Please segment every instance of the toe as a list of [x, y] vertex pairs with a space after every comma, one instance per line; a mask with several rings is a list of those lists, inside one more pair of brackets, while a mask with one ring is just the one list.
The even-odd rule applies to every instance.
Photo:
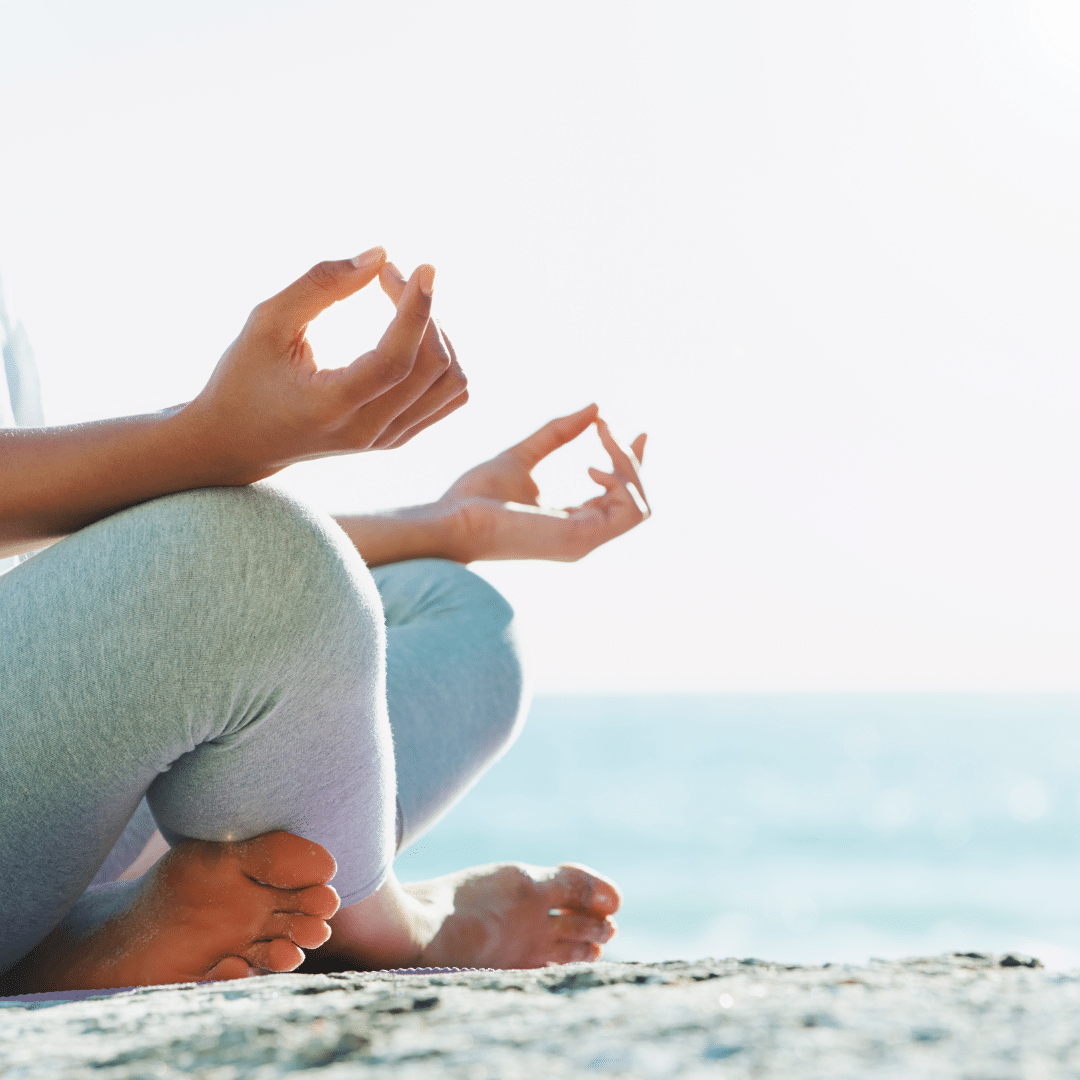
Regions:
[[557, 869], [550, 884], [551, 909], [593, 913], [602, 917], [614, 913], [620, 907], [621, 897], [618, 889], [613, 882], [591, 869], [578, 864], [562, 864]]
[[335, 875], [337, 867], [332, 855], [319, 844], [287, 832], [272, 832], [236, 845], [241, 871], [253, 880], [282, 889], [301, 889], [326, 883]]
[[231, 956], [223, 959], [214, 965], [207, 973], [205, 977], [207, 981], [223, 981], [247, 978], [252, 973], [248, 963], [244, 958], [237, 956]]
[[562, 964], [577, 962], [590, 962], [599, 959], [602, 950], [598, 944], [587, 942], [569, 942], [563, 941], [554, 943], [550, 951], [549, 963]]
[[327, 885], [317, 885], [306, 889], [288, 890], [278, 890], [273, 901], [274, 911], [282, 913], [299, 913], [329, 920], [340, 908], [340, 898], [334, 887]]
[[263, 933], [266, 938], [282, 938], [289, 939], [302, 949], [315, 949], [325, 943], [331, 937], [331, 927], [321, 918], [301, 914], [277, 912], [273, 914], [266, 924]]
[[283, 972], [292, 971], [304, 961], [304, 954], [299, 947], [291, 941], [280, 938], [272, 940], [252, 943], [245, 951], [245, 957], [249, 964], [275, 972]]
[[318, 885], [290, 894], [290, 906], [281, 910], [291, 910], [322, 919], [329, 919], [340, 909], [340, 898], [334, 887], [327, 885]]
[[552, 917], [552, 935], [555, 940], [575, 942], [588, 942], [602, 945], [609, 941], [617, 931], [614, 921], [610, 919], [603, 920], [568, 912], [563, 912]]

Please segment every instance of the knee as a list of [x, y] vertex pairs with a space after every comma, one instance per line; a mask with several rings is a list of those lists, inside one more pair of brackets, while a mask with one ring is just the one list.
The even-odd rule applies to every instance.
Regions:
[[493, 760], [517, 737], [523, 722], [528, 702], [527, 678], [514, 609], [508, 600], [489, 582], [459, 563], [442, 560], [419, 560], [414, 572], [421, 574], [427, 582], [426, 588], [416, 591], [424, 613], [419, 617], [442, 623], [451, 663], [456, 665], [469, 686], [474, 707], [482, 717], [489, 758]]
[[[463, 747], [467, 747], [469, 785], [503, 756], [521, 733], [527, 715], [529, 700], [528, 679], [512, 605], [491, 583], [459, 564], [444, 564], [437, 569], [442, 579], [440, 614], [453, 629], [455, 644], [451, 650], [450, 664], [458, 668], [452, 679], [458, 700], [447, 708], [449, 726]], [[452, 719], [457, 714], [457, 725]]]
[[388, 639], [388, 663], [391, 688], [403, 695], [415, 690], [419, 670], [439, 688], [431, 691], [436, 696], [451, 689], [465, 710], [483, 715], [493, 745], [513, 740], [527, 701], [527, 677], [512, 605], [490, 583], [457, 562], [438, 559], [420, 559], [382, 566], [372, 570], [385, 610]]
[[207, 560], [229, 559], [236, 555], [276, 560], [289, 558], [292, 553], [308, 555], [324, 541], [326, 531], [318, 513], [285, 493], [267, 487], [247, 486], [196, 489], [162, 497], [121, 512], [99, 524], [148, 538], [152, 547], [166, 544], [189, 559], [199, 555]]
[[298, 645], [314, 634], [329, 635], [341, 630], [330, 624], [343, 622], [359, 630], [361, 638], [369, 641], [383, 632], [378, 598], [368, 571], [347, 538], [332, 520], [284, 493], [263, 487], [197, 489], [157, 499], [100, 522], [110, 533], [111, 548], [131, 571], [127, 585], [137, 590], [141, 608], [161, 603], [164, 615], [174, 627], [207, 627], [213, 637], [234, 636], [238, 639], [290, 641]]
[[372, 572], [382, 599], [388, 627], [433, 622], [454, 622], [460, 635], [467, 638], [493, 640], [513, 638], [515, 613], [511, 605], [493, 585], [461, 564], [453, 561], [432, 558], [412, 560], [378, 567]]
[[456, 612], [465, 644], [472, 643], [479, 658], [479, 664], [494, 692], [493, 699], [497, 704], [491, 711], [494, 737], [510, 742], [516, 735], [527, 698], [525, 669], [514, 609], [507, 599], [489, 582], [459, 564], [450, 564], [445, 600], [447, 613]]
[[515, 617], [513, 606], [492, 584], [463, 565], [445, 560], [429, 560], [437, 564], [433, 574], [439, 581], [438, 609], [443, 616], [457, 616], [465, 622], [474, 626], [476, 631], [494, 638], [503, 638], [512, 634]]

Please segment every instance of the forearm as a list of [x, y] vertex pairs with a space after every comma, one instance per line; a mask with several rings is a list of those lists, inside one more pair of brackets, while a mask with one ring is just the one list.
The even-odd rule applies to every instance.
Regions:
[[437, 503], [369, 514], [341, 516], [334, 518], [347, 534], [370, 567], [417, 558], [440, 558], [467, 563], [456, 516]]
[[172, 410], [161, 413], [54, 428], [0, 430], [0, 557], [38, 548], [122, 509], [162, 495], [198, 487], [229, 486], [243, 481], [211, 451], [212, 440], [201, 434], [197, 422], [188, 410]]

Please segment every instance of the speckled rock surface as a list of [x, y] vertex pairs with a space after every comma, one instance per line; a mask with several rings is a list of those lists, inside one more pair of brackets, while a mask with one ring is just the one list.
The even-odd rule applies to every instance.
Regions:
[[584, 1076], [748, 1078], [786, 1080], [825, 1078], [1019, 1080], [1080, 1076], [1080, 972], [1047, 972], [1010, 958], [964, 955], [850, 966], [791, 967], [751, 960], [576, 965], [539, 971], [438, 974], [275, 975], [231, 983], [144, 989], [80, 1002], [5, 1004], [0, 1009], [0, 1076], [5, 1080], [40, 1077], [235, 1080], [317, 1072], [321, 1080], [378, 1075], [407, 1079], [508, 1080]]

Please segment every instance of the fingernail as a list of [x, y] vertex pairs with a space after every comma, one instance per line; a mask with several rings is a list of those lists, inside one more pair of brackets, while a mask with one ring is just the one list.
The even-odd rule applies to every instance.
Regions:
[[433, 285], [435, 274], [435, 268], [429, 264], [424, 264], [419, 268], [418, 281], [420, 290], [426, 297], [431, 297], [433, 292]]
[[368, 269], [385, 259], [387, 253], [382, 246], [377, 246], [355, 257], [351, 261], [353, 266], [358, 269]]
[[385, 266], [393, 275], [403, 281], [405, 280], [404, 276], [394, 263], [388, 260]]

